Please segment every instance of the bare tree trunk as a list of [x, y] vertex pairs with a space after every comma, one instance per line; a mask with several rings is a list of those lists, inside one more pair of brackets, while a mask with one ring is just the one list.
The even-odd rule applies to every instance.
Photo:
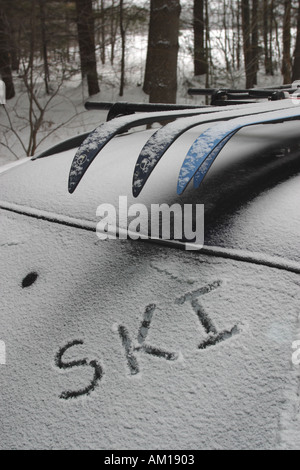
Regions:
[[40, 16], [41, 39], [42, 41], [42, 51], [44, 67], [44, 80], [46, 93], [49, 94], [49, 74], [48, 53], [47, 48], [46, 27], [45, 2], [45, 0], [39, 0]]
[[294, 52], [294, 57], [292, 73], [292, 81], [299, 80], [300, 80], [300, 0], [298, 0], [298, 6], [297, 27], [297, 31], [296, 42]]
[[82, 77], [87, 77], [89, 95], [97, 94], [100, 91], [98, 81], [95, 49], [94, 26], [94, 20], [92, 0], [76, 0], [77, 24], [79, 48], [80, 52], [80, 57]]
[[240, 0], [237, 0], [237, 11], [236, 15], [237, 21], [237, 49], [236, 53], [237, 61], [237, 70], [240, 70], [241, 62], [241, 44], [240, 46], [241, 40], [241, 35], [240, 31], [241, 27], [240, 22]]
[[230, 53], [230, 70], [232, 69], [236, 69], [237, 60], [236, 53], [236, 34], [237, 34], [235, 21], [236, 13], [236, 2], [232, 0], [230, 0], [229, 8], [230, 14], [230, 28], [232, 31], [232, 37], [228, 39], [228, 46]]
[[227, 16], [227, 1], [223, 0], [223, 7], [222, 24], [224, 35], [224, 52], [226, 67], [226, 71], [230, 73], [231, 67], [228, 51], [229, 51], [228, 44], [229, 40], [228, 39], [228, 35]]
[[270, 8], [271, 12], [270, 15], [270, 24], [269, 43], [269, 47], [270, 67], [270, 75], [273, 76], [274, 74], [273, 53], [273, 26], [275, 26], [276, 38], [276, 43], [278, 52], [280, 55], [280, 50], [278, 38], [278, 32], [277, 23], [275, 22], [274, 11], [274, 0], [271, 0], [271, 4]]
[[120, 0], [120, 8], [119, 6], [120, 14], [120, 18], [119, 16], [120, 21], [120, 25], [121, 43], [121, 70], [120, 85], [119, 96], [123, 96], [124, 91], [125, 77], [125, 32], [123, 16], [124, 11], [123, 6], [123, 0]]
[[101, 38], [101, 45], [100, 49], [101, 51], [100, 57], [101, 55], [101, 61], [104, 66], [105, 62], [105, 19], [104, 0], [101, 0], [100, 8], [101, 10], [101, 21], [100, 25], [101, 31], [100, 30]]
[[252, 88], [254, 84], [253, 82], [252, 63], [251, 65], [252, 59], [252, 50], [250, 30], [250, 15], [249, 0], [241, 0], [242, 22], [243, 45], [244, 57], [245, 68], [246, 78], [246, 88]]
[[8, 27], [9, 35], [10, 54], [11, 60], [11, 67], [13, 71], [19, 71], [20, 59], [20, 52], [17, 45], [17, 41], [19, 33], [19, 29], [14, 23], [14, 21], [9, 21]]
[[290, 53], [291, 41], [291, 35], [290, 31], [291, 23], [291, 0], [284, 0], [284, 9], [283, 32], [283, 50], [282, 65], [281, 70], [283, 77], [283, 84], [287, 84], [291, 82], [291, 57]]
[[202, 75], [207, 73], [207, 60], [204, 45], [204, 35], [205, 31], [204, 22], [204, 0], [194, 0], [193, 15], [193, 20], [194, 42], [194, 76]]
[[2, 6], [0, 3], [0, 73], [1, 77], [5, 84], [6, 88], [6, 99], [10, 99], [15, 96], [15, 92], [12, 75], [9, 51], [10, 49], [8, 37], [8, 31], [6, 18], [4, 10], [3, 11]]
[[110, 27], [110, 47], [111, 45], [110, 62], [112, 66], [114, 62], [116, 36], [118, 26], [118, 22], [116, 18], [115, 17], [115, 0], [112, 0], [111, 8]]
[[176, 103], [177, 81], [177, 62], [178, 52], [179, 18], [181, 9], [179, 0], [151, 0], [147, 58], [143, 91], [150, 95], [150, 102], [172, 103]]
[[272, 18], [270, 18], [268, 10], [270, 5], [269, 4], [268, 0], [263, 0], [263, 10], [262, 14], [263, 28], [263, 32], [264, 54], [264, 61], [265, 71], [266, 75], [271, 75], [270, 55], [269, 52], [269, 34], [270, 30], [269, 25], [272, 20]]
[[209, 74], [210, 72], [209, 63], [210, 53], [209, 55], [210, 45], [210, 27], [209, 23], [208, 4], [208, 0], [204, 0], [205, 4], [204, 3], [205, 11], [205, 49], [207, 66], [206, 73], [206, 88], [209, 88]]
[[251, 40], [252, 44], [251, 45], [251, 55], [252, 79], [253, 85], [257, 84], [258, 61], [258, 0], [252, 0], [252, 7], [251, 30], [251, 35], [252, 33]]

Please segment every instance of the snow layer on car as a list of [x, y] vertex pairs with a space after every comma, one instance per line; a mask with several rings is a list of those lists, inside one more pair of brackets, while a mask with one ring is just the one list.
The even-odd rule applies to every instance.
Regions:
[[[32, 449], [98, 448], [107, 449], [257, 449], [292, 448], [298, 446], [300, 434], [298, 383], [299, 368], [291, 364], [292, 342], [299, 337], [299, 276], [289, 272], [252, 264], [206, 256], [200, 253], [172, 250], [143, 242], [121, 241], [99, 241], [94, 233], [20, 215], [2, 210], [0, 239], [2, 300], [0, 313], [1, 339], [6, 344], [6, 365], [0, 365], [0, 417], [2, 425], [1, 448]], [[34, 282], [26, 287], [21, 283], [31, 272]]]
[[205, 245], [241, 250], [271, 256], [277, 256], [295, 261], [300, 261], [300, 244], [299, 183], [300, 165], [297, 122], [282, 124], [258, 126], [242, 131], [229, 142], [218, 158], [200, 189], [195, 191], [190, 187], [181, 198], [176, 195], [177, 178], [184, 157], [192, 142], [207, 126], [202, 125], [183, 134], [168, 151], [151, 176], [140, 196], [135, 200], [131, 194], [132, 177], [138, 154], [153, 131], [145, 131], [126, 134], [114, 138], [97, 157], [83, 178], [74, 194], [70, 195], [67, 190], [69, 169], [76, 150], [45, 158], [14, 168], [0, 176], [0, 207], [55, 220], [66, 221], [78, 226], [96, 227], [96, 209], [100, 203], [112, 203], [117, 209], [119, 195], [128, 195], [128, 204], [143, 203], [149, 207], [151, 203], [201, 203], [205, 205]]

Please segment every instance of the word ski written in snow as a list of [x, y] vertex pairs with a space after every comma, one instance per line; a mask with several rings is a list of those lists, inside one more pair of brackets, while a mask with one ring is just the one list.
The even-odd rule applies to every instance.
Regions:
[[204, 239], [204, 204], [198, 204], [194, 205], [190, 204], [174, 204], [170, 206], [167, 204], [151, 204], [151, 209], [149, 213], [147, 206], [141, 203], [133, 204], [128, 207], [127, 196], [119, 196], [119, 204], [118, 211], [112, 204], [104, 203], [99, 205], [96, 212], [96, 216], [101, 218], [96, 227], [96, 234], [100, 240], [113, 239], [127, 239], [128, 237], [134, 240], [141, 239], [146, 239], [179, 240], [187, 242], [185, 246], [186, 250], [198, 250], [203, 247]]
[[[149, 304], [145, 309], [135, 340], [132, 339], [127, 328], [122, 325], [116, 325], [113, 330], [118, 332], [123, 347], [125, 352], [125, 356], [130, 375], [133, 376], [140, 373], [140, 367], [137, 354], [142, 353], [169, 361], [174, 361], [178, 360], [180, 356], [179, 352], [167, 351], [165, 349], [149, 344], [147, 339], [153, 319], [154, 313], [157, 307], [155, 304]], [[205, 337], [198, 345], [198, 350], [204, 350], [228, 339], [239, 332], [237, 325], [228, 330], [218, 331], [209, 315], [208, 315], [198, 298], [215, 291], [222, 286], [222, 281], [218, 280], [204, 286], [175, 299], [175, 304], [181, 306], [187, 302], [190, 304], [204, 331]], [[90, 360], [86, 358], [77, 360], [64, 360], [62, 356], [70, 354], [70, 349], [76, 346], [84, 346], [83, 340], [74, 340], [67, 343], [64, 347], [60, 348], [55, 358], [55, 365], [62, 370], [68, 370], [77, 367], [90, 367], [93, 371], [93, 375], [90, 383], [86, 386], [74, 391], [65, 391], [61, 393], [60, 398], [65, 399], [75, 398], [85, 395], [89, 395], [99, 384], [104, 374], [104, 370], [101, 364], [96, 359]]]

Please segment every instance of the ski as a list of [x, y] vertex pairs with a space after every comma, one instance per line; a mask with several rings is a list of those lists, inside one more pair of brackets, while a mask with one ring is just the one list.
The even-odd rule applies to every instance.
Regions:
[[197, 116], [181, 119], [166, 125], [165, 127], [159, 129], [151, 136], [142, 149], [135, 166], [132, 185], [132, 193], [135, 198], [139, 195], [150, 175], [165, 153], [172, 144], [184, 133], [194, 127], [211, 122], [225, 121], [234, 118], [242, 117], [246, 115], [252, 115], [275, 111], [288, 108], [293, 105], [289, 101], [260, 103], [253, 105], [241, 106], [235, 106], [233, 111], [224, 110], [224, 108], [215, 115], [206, 119], [201, 116], [201, 118]]
[[250, 126], [261, 124], [278, 123], [300, 118], [300, 109], [297, 107], [266, 113], [256, 118], [249, 116], [242, 118], [233, 119], [229, 121], [221, 123], [209, 128], [205, 131], [194, 141], [187, 154], [181, 168], [178, 180], [177, 189], [177, 194], [182, 194], [193, 177], [194, 177], [194, 186], [196, 189], [200, 185], [210, 168], [222, 149], [231, 138], [234, 135], [241, 129]]
[[262, 88], [248, 89], [236, 89], [222, 88], [218, 89], [198, 88], [189, 88], [187, 93], [192, 96], [197, 95], [210, 96], [211, 98], [210, 105], [223, 105], [243, 103], [251, 103], [254, 98], [255, 100], [262, 99], [268, 99], [272, 101], [276, 101], [281, 100], [288, 96], [292, 92], [296, 91], [296, 88], [276, 89], [266, 89]]
[[[91, 132], [78, 149], [72, 162], [69, 177], [68, 189], [70, 193], [73, 193], [85, 173], [92, 162], [98, 154], [113, 137], [135, 127], [141, 126], [158, 122], [166, 121], [182, 117], [186, 117], [210, 113], [215, 113], [225, 108], [221, 107], [213, 107], [207, 106], [203, 108], [187, 109], [179, 110], [142, 113], [138, 115], [129, 115], [118, 117], [112, 120], [103, 123]], [[233, 106], [226, 109], [237, 109], [237, 106]], [[245, 106], [240, 107], [244, 109]]]

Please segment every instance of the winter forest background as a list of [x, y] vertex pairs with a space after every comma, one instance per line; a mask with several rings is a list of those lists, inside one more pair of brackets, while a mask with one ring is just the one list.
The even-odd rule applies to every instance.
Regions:
[[300, 0], [181, 0], [4, 0], [0, 0], [0, 75], [6, 86], [7, 105], [0, 107], [0, 163], [37, 153], [60, 139], [91, 129], [106, 117], [104, 112], [84, 112], [83, 102], [90, 96], [101, 101], [177, 102], [190, 103], [204, 98], [187, 96], [188, 87], [250, 87], [290, 83], [300, 78]]

